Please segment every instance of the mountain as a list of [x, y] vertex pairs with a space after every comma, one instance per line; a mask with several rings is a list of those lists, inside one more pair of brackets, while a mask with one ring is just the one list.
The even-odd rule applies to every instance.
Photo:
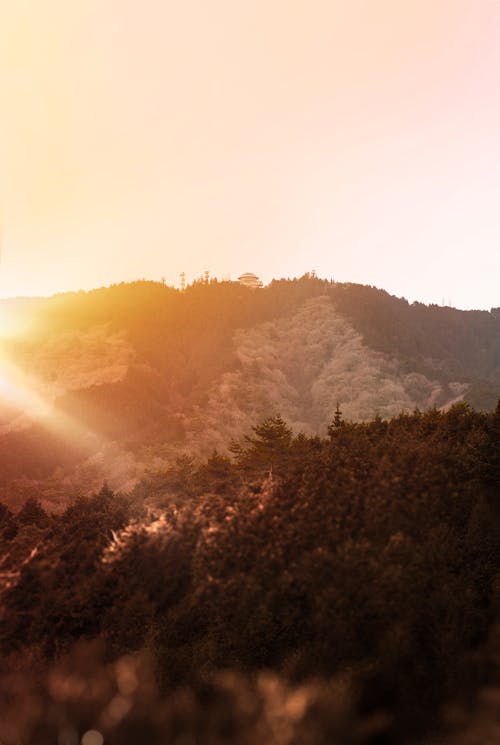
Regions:
[[215, 450], [224, 451], [261, 419], [279, 412], [295, 431], [324, 435], [338, 403], [345, 419], [356, 421], [434, 407], [445, 408], [461, 400], [485, 411], [494, 408], [500, 395], [500, 308], [474, 312], [408, 302], [373, 287], [336, 283], [306, 275], [298, 280], [276, 280], [256, 291], [234, 282], [195, 282], [183, 292], [160, 283], [144, 281], [40, 299], [0, 302], [1, 328], [23, 330], [3, 338], [0, 373], [0, 499], [16, 505], [36, 490], [52, 508], [69, 496], [94, 490], [106, 477], [113, 488], [128, 489], [148, 470], [161, 470], [181, 455], [207, 456]]

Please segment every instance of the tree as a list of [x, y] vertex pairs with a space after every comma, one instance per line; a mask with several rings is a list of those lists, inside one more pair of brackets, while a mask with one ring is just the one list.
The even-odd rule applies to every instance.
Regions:
[[337, 405], [335, 410], [334, 417], [331, 423], [328, 427], [328, 434], [331, 438], [334, 435], [335, 431], [339, 429], [340, 427], [344, 426], [344, 422], [341, 411], [339, 407], [339, 403], [337, 400]]
[[22, 508], [16, 515], [18, 524], [35, 525], [40, 528], [46, 527], [49, 521], [49, 518], [38, 499], [34, 497], [30, 497], [26, 501]]
[[279, 414], [267, 418], [260, 424], [252, 427], [255, 436], [245, 435], [244, 444], [232, 443], [231, 450], [236, 459], [237, 465], [249, 475], [258, 476], [263, 476], [271, 472], [278, 475], [285, 470], [289, 459], [293, 435], [292, 431]]

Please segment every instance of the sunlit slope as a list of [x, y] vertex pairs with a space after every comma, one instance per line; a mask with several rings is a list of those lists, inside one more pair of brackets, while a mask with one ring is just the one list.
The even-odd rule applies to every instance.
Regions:
[[396, 357], [373, 350], [364, 343], [361, 334], [339, 314], [328, 295], [306, 300], [294, 313], [234, 333], [234, 346], [238, 364], [234, 370], [224, 373], [209, 390], [207, 403], [197, 406], [197, 416], [191, 421], [190, 434], [201, 446], [216, 443], [219, 448], [264, 417], [268, 411], [279, 411], [297, 432], [325, 434], [338, 402], [345, 418], [356, 421], [368, 419], [376, 415], [386, 418], [408, 411], [446, 405], [462, 398], [468, 387], [466, 382], [444, 380], [442, 375], [423, 374], [405, 367]]
[[151, 464], [158, 465], [183, 452], [205, 453], [225, 448], [230, 440], [270, 413], [280, 412], [297, 431], [324, 433], [338, 402], [345, 417], [355, 420], [390, 416], [407, 409], [447, 406], [462, 399], [482, 408], [493, 408], [500, 393], [500, 318], [497, 312], [471, 312], [409, 303], [374, 288], [333, 283], [307, 276], [297, 280], [279, 280], [256, 292], [231, 282], [196, 283], [182, 292], [159, 283], [145, 282], [118, 285], [86, 293], [72, 293], [41, 300], [0, 303], [4, 326], [1, 351], [0, 394], [0, 483], [21, 477], [45, 479], [62, 467], [65, 474], [82, 462], [105, 463], [111, 473], [110, 461], [128, 464], [121, 483], [119, 466], [116, 484], [127, 483]]

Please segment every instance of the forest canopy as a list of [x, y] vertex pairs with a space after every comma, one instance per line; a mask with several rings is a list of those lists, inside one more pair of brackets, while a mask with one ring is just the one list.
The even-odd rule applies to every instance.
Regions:
[[[48, 514], [33, 497], [15, 514], [4, 504], [0, 509], [2, 608], [0, 619], [0, 645], [7, 675], [28, 668], [22, 683], [30, 689], [33, 671], [42, 676], [33, 695], [44, 701], [33, 718], [16, 715], [19, 736], [53, 737], [67, 707], [44, 687], [43, 670], [52, 670], [82, 642], [103, 644], [94, 664], [103, 676], [107, 664], [138, 664], [145, 649], [152, 658], [159, 693], [173, 710], [176, 691], [211, 686], [212, 696], [231, 695], [234, 718], [242, 695], [256, 703], [255, 676], [270, 675], [285, 697], [300, 689], [318, 707], [343, 679], [350, 703], [349, 742], [373, 742], [375, 713], [386, 742], [401, 742], [438, 723], [442, 706], [497, 683], [491, 646], [499, 609], [499, 552], [500, 406], [492, 413], [476, 412], [462, 402], [446, 412], [433, 410], [359, 423], [345, 421], [339, 408], [326, 437], [295, 434], [280, 415], [272, 414], [231, 445], [230, 456], [215, 452], [204, 461], [185, 454], [167, 469], [149, 473], [129, 494], [113, 493], [107, 486], [90, 498], [77, 498], [61, 514]], [[126, 723], [140, 720], [146, 704], [128, 695], [129, 708], [118, 721], [100, 720], [108, 741], [126, 742]], [[76, 705], [74, 717], [93, 727], [90, 714]], [[222, 684], [219, 674], [229, 670], [243, 678]], [[98, 705], [105, 709], [112, 697], [105, 685]], [[16, 696], [0, 701], [14, 717]], [[67, 663], [82, 674], [78, 656]], [[305, 726], [300, 714], [292, 728]], [[160, 705], [152, 693], [151, 710]]]

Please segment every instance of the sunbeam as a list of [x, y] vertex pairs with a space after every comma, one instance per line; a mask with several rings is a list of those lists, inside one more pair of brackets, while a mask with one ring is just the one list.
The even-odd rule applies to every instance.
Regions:
[[22, 428], [34, 423], [40, 424], [49, 431], [63, 438], [83, 451], [91, 452], [104, 446], [105, 442], [104, 438], [85, 426], [80, 422], [55, 408], [53, 398], [47, 391], [47, 387], [43, 382], [28, 374], [10, 360], [4, 351], [0, 350], [0, 407], [16, 412], [13, 418], [0, 428], [0, 432]]

